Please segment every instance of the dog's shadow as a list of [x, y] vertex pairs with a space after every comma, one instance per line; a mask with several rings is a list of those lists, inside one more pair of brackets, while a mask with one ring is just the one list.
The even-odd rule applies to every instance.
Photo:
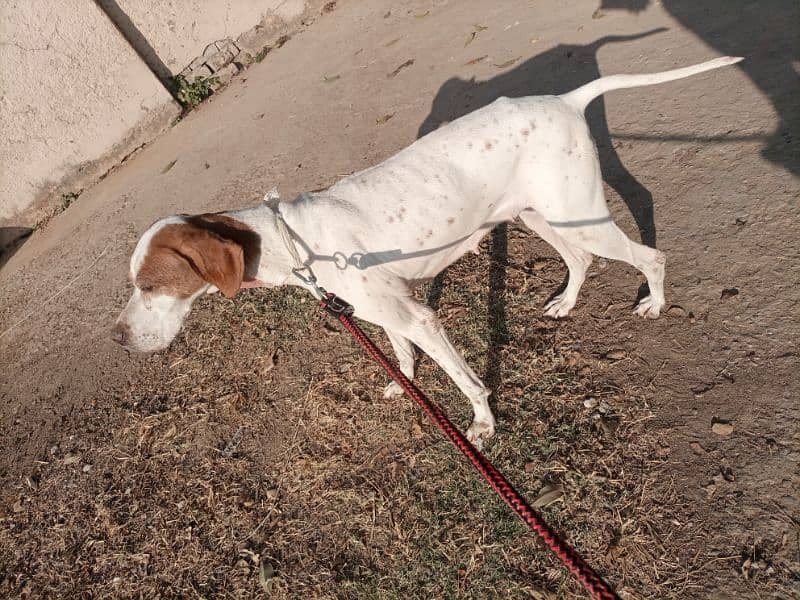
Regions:
[[[721, 54], [742, 56], [746, 59], [737, 65], [747, 76], [769, 102], [775, 111], [776, 123], [773, 131], [766, 139], [760, 153], [766, 160], [783, 168], [793, 175], [800, 175], [800, 82], [795, 64], [800, 60], [800, 3], [795, 0], [775, 0], [771, 2], [732, 2], [728, 0], [659, 0], [659, 9], [667, 12], [679, 23]], [[600, 0], [599, 10], [623, 10], [636, 14], [648, 8], [656, 0]]]
[[[512, 98], [536, 95], [549, 95], [566, 93], [601, 76], [597, 60], [597, 52], [605, 44], [632, 41], [664, 30], [657, 29], [636, 35], [604, 37], [588, 45], [560, 45], [529, 59], [515, 68], [485, 81], [466, 80], [454, 77], [444, 83], [433, 100], [431, 110], [419, 128], [419, 138], [445, 124], [484, 106], [503, 96]], [[605, 115], [605, 107], [601, 96], [587, 108], [586, 114], [592, 135], [596, 143], [604, 180], [619, 194], [634, 217], [643, 243], [654, 248], [656, 244], [656, 229], [654, 220], [652, 194], [623, 165], [613, 146]], [[484, 383], [494, 391], [502, 384], [501, 351], [507, 340], [507, 329], [505, 303], [507, 252], [508, 246], [506, 225], [500, 225], [493, 231], [490, 258], [489, 294], [487, 300], [489, 316], [488, 328], [489, 346]], [[434, 279], [429, 290], [428, 303], [433, 309], [438, 307], [446, 277], [446, 269]]]

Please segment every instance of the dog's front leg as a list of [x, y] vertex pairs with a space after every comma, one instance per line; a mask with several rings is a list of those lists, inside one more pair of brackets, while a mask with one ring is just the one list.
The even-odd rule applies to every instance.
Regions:
[[[401, 371], [409, 380], [413, 380], [414, 376], [415, 358], [415, 352], [412, 342], [406, 338], [389, 330], [385, 330], [388, 338], [399, 361], [399, 366]], [[394, 381], [388, 384], [384, 390], [383, 396], [388, 399], [395, 398], [399, 398], [403, 393], [402, 387]]]
[[491, 437], [495, 430], [495, 420], [488, 403], [489, 391], [448, 339], [434, 311], [408, 297], [384, 298], [378, 303], [382, 309], [373, 311], [359, 311], [358, 316], [384, 327], [395, 336], [401, 336], [414, 344], [435, 361], [451, 378], [458, 387], [470, 400], [474, 413], [474, 419], [467, 432], [467, 438], [478, 447], [482, 446], [482, 441]]

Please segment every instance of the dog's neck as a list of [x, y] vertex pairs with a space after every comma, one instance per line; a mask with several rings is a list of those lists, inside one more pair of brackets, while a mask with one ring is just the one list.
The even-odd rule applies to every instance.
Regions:
[[[268, 204], [264, 203], [254, 207], [238, 211], [226, 212], [226, 215], [241, 222], [254, 231], [260, 237], [260, 254], [255, 268], [249, 269], [242, 287], [272, 287], [284, 285], [299, 285], [301, 281], [294, 277], [292, 271], [297, 265], [279, 229], [279, 219], [284, 219], [278, 212], [280, 208], [277, 202], [272, 202]], [[296, 244], [297, 249], [302, 259], [308, 258], [301, 244]]]

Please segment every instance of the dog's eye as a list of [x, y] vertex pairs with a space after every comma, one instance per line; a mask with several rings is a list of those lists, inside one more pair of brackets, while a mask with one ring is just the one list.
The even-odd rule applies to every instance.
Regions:
[[153, 291], [154, 290], [154, 286], [144, 286], [140, 288], [140, 291], [144, 293], [149, 293]]

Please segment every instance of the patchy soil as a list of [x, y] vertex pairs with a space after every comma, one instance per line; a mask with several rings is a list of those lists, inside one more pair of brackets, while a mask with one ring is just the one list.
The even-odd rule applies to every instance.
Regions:
[[[596, 260], [571, 319], [542, 320], [542, 305], [564, 279], [564, 267], [549, 246], [514, 223], [486, 238], [479, 256], [468, 255], [420, 295], [436, 307], [456, 344], [492, 388], [499, 431], [486, 452], [529, 499], [550, 500], [541, 510], [625, 598], [792, 598], [800, 595], [800, 436], [798, 187], [797, 80], [782, 76], [798, 53], [796, 5], [778, 2], [763, 16], [755, 3], [706, 2], [703, 11], [666, 0], [641, 12], [644, 2], [530, 3], [380, 3], [339, 2], [318, 22], [263, 61], [31, 236], [0, 272], [0, 595], [11, 597], [509, 597], [584, 598], [578, 585], [490, 492], [409, 401], [382, 399], [386, 376], [302, 292], [247, 290], [233, 300], [210, 296], [199, 302], [180, 337], [165, 353], [129, 357], [105, 339], [126, 296], [124, 264], [140, 232], [159, 215], [246, 206], [276, 184], [286, 193], [315, 188], [385, 158], [428, 128], [503, 94], [561, 92], [603, 73], [653, 71], [704, 60], [738, 44], [751, 63], [661, 87], [613, 93], [591, 114], [615, 218], [632, 237], [640, 235], [668, 253], [667, 298], [674, 306], [654, 323], [631, 315], [641, 278], [622, 264]], [[423, 357], [417, 382], [463, 427], [469, 423], [468, 405], [434, 363]]]

